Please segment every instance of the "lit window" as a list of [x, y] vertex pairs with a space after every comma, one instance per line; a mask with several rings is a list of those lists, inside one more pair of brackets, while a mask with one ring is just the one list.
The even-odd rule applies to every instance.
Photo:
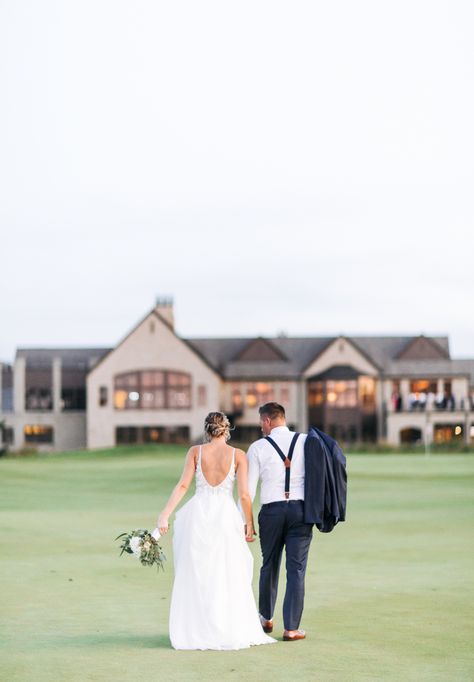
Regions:
[[463, 436], [463, 429], [462, 425], [458, 424], [434, 424], [434, 433], [433, 437], [435, 443], [444, 443], [449, 442], [453, 440], [462, 440]]
[[134, 410], [139, 409], [155, 410], [160, 409], [173, 409], [190, 408], [192, 403], [191, 398], [191, 377], [188, 373], [159, 370], [146, 370], [117, 375], [114, 380], [114, 407], [119, 410], [130, 409]]
[[258, 403], [258, 406], [274, 400], [274, 389], [272, 384], [263, 382], [257, 382], [256, 384], [247, 384], [246, 399], [246, 405], [249, 407], [255, 407]]
[[170, 408], [187, 408], [191, 406], [191, 380], [188, 374], [177, 372], [167, 372], [167, 406]]
[[49, 426], [35, 424], [30, 425], [25, 425], [24, 430], [24, 438], [26, 443], [53, 443], [53, 428]]
[[375, 380], [371, 377], [364, 376], [360, 376], [358, 384], [360, 401], [361, 405], [367, 407], [371, 407], [375, 405]]
[[338, 408], [357, 407], [357, 384], [356, 380], [338, 381], [327, 380], [326, 384], [327, 396], [327, 401], [332, 405], [330, 406]]
[[149, 431], [149, 440], [153, 442], [159, 441], [160, 434], [159, 433], [158, 429], [154, 429], [152, 427]]
[[256, 406], [257, 402], [257, 395], [255, 389], [251, 388], [248, 388], [246, 392], [246, 405], [251, 408]]
[[242, 398], [242, 394], [240, 385], [235, 384], [232, 389], [232, 406], [234, 411], [241, 411], [243, 402]]
[[144, 387], [149, 387], [164, 386], [165, 381], [164, 372], [160, 371], [145, 371], [141, 373], [141, 385]]
[[410, 389], [409, 389], [411, 393], [437, 393], [437, 383], [435, 380], [421, 379], [410, 381]]
[[324, 383], [321, 381], [313, 381], [309, 383], [308, 394], [308, 403], [309, 407], [316, 407], [321, 406], [324, 402]]
[[256, 384], [257, 398], [259, 404], [264, 404], [268, 402], [274, 401], [275, 397], [274, 396], [274, 388], [272, 384], [260, 382]]

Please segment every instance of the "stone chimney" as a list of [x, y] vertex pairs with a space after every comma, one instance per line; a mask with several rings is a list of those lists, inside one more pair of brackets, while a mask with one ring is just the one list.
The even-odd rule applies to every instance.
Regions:
[[174, 331], [174, 320], [173, 301], [173, 297], [156, 297], [155, 310], [170, 326]]

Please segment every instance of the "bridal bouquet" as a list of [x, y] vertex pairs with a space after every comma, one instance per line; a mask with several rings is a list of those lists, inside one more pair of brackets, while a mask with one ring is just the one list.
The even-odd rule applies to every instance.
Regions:
[[159, 531], [157, 528], [151, 533], [147, 530], [134, 530], [128, 533], [121, 533], [115, 540], [122, 539], [120, 556], [125, 552], [130, 554], [134, 554], [140, 561], [142, 565], [151, 566], [156, 564], [158, 569], [164, 569], [163, 562], [166, 558], [161, 547], [157, 542], [160, 537]]

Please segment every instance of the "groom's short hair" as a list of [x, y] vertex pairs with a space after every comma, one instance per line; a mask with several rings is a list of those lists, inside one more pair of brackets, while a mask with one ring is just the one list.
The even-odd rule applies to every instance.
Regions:
[[268, 416], [271, 420], [279, 418], [285, 419], [285, 410], [283, 406], [276, 402], [269, 402], [259, 407], [259, 416]]

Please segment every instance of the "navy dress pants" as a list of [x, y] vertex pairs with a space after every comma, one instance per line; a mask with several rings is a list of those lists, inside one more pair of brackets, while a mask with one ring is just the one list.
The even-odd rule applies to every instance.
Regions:
[[297, 630], [300, 624], [304, 602], [304, 582], [309, 549], [312, 538], [312, 524], [303, 523], [303, 500], [289, 500], [262, 505], [258, 517], [260, 541], [263, 561], [260, 573], [259, 590], [259, 612], [266, 620], [272, 620], [277, 596], [280, 567], [283, 546], [286, 552], [286, 571], [287, 581], [283, 607], [284, 630]]

